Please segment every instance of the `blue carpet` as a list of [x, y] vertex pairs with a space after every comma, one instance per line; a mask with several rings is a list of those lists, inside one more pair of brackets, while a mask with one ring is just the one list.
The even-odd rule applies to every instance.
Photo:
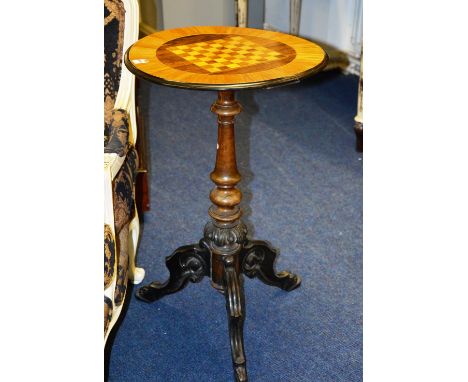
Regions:
[[[356, 153], [353, 120], [356, 109], [358, 79], [327, 71], [298, 85], [267, 90], [242, 91], [236, 96], [245, 108], [236, 121], [238, 167], [243, 177], [240, 187], [243, 192], [244, 218], [255, 238], [269, 241], [282, 251], [276, 269], [297, 272], [302, 278], [302, 287], [289, 293], [264, 285], [258, 280], [245, 279], [246, 306], [245, 343], [249, 376], [252, 382], [292, 381], [299, 382], [354, 382], [362, 380], [362, 154]], [[215, 92], [189, 91], [142, 83], [139, 93], [143, 115], [147, 125], [151, 159], [151, 212], [145, 213], [138, 262], [146, 271], [145, 283], [168, 278], [163, 258], [180, 245], [198, 242], [207, 219], [208, 195], [213, 186], [208, 175], [213, 169], [216, 146], [216, 119], [209, 109], [216, 96]], [[233, 380], [224, 298], [212, 289], [206, 277], [200, 284], [189, 284], [185, 290], [148, 305], [134, 298], [136, 287], [128, 297], [128, 309], [112, 340], [109, 367], [109, 382], [155, 381], [168, 382], [220, 382]]]

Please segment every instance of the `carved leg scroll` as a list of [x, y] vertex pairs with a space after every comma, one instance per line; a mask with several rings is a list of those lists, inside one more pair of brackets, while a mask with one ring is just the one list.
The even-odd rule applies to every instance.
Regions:
[[156, 281], [139, 289], [136, 295], [139, 299], [149, 303], [157, 300], [168, 294], [174, 293], [184, 288], [189, 281], [196, 283], [201, 281], [204, 276], [210, 276], [210, 253], [203, 242], [198, 245], [189, 245], [181, 247], [174, 251], [172, 255], [166, 258], [166, 265], [170, 273], [169, 279], [163, 284]]
[[250, 241], [244, 248], [242, 266], [242, 271], [250, 278], [257, 277], [266, 284], [278, 287], [286, 291], [290, 291], [295, 289], [300, 285], [301, 281], [300, 277], [287, 271], [276, 273], [275, 270], [275, 263], [279, 255], [279, 251], [272, 247], [268, 242], [262, 241]]
[[244, 382], [248, 381], [246, 367], [246, 360], [244, 351], [243, 336], [243, 330], [245, 315], [244, 294], [242, 280], [242, 276], [236, 271], [234, 257], [230, 255], [224, 257], [224, 292], [226, 300], [226, 306], [229, 324], [229, 330], [234, 374], [237, 382]]

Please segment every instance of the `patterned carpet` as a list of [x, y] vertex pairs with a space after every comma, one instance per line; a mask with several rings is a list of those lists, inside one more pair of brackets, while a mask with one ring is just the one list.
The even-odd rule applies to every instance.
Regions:
[[[353, 127], [357, 98], [358, 77], [326, 72], [297, 85], [268, 90], [240, 91], [237, 97], [244, 108], [236, 124], [238, 165], [243, 178], [240, 187], [243, 192], [244, 217], [253, 238], [267, 240], [282, 251], [276, 269], [297, 272], [302, 278], [302, 287], [289, 293], [263, 284], [258, 280], [245, 279], [246, 306], [245, 345], [250, 382], [292, 381], [299, 382], [360, 382], [362, 378], [362, 155], [356, 152]], [[144, 283], [168, 277], [163, 258], [179, 246], [199, 241], [207, 218], [208, 195], [213, 185], [208, 176], [213, 169], [216, 146], [216, 119], [209, 109], [216, 96], [214, 92], [190, 91], [142, 83], [139, 92], [141, 108], [147, 125], [151, 159], [151, 212], [145, 213], [138, 262], [147, 271]], [[224, 297], [214, 291], [206, 278], [199, 284], [189, 284], [183, 291], [151, 304], [135, 300], [133, 288], [127, 298], [127, 312], [110, 339], [108, 353], [108, 382], [152, 381], [169, 382], [220, 382], [233, 380]]]

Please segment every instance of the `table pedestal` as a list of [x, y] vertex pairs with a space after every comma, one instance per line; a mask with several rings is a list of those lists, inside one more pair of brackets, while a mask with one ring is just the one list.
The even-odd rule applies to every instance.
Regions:
[[276, 274], [274, 265], [279, 253], [266, 241], [248, 240], [247, 235], [247, 228], [240, 218], [242, 213], [239, 205], [242, 193], [235, 187], [241, 178], [236, 166], [234, 127], [234, 118], [241, 110], [240, 104], [235, 100], [233, 91], [219, 91], [217, 100], [211, 107], [212, 112], [218, 115], [218, 144], [215, 168], [210, 177], [216, 187], [210, 192], [210, 199], [213, 203], [209, 210], [211, 220], [206, 224], [203, 237], [198, 244], [186, 245], [175, 250], [166, 260], [166, 265], [170, 273], [169, 279], [164, 283], [154, 282], [139, 289], [136, 296], [142, 301], [153, 302], [168, 294], [174, 293], [184, 288], [188, 282], [200, 282], [204, 276], [210, 277], [213, 287], [225, 295], [233, 364], [236, 381], [247, 381], [246, 361], [243, 342], [243, 328], [245, 313], [243, 281], [242, 273], [251, 278], [257, 277], [266, 284], [278, 287], [286, 291], [291, 291], [300, 285], [300, 277], [285, 271]]

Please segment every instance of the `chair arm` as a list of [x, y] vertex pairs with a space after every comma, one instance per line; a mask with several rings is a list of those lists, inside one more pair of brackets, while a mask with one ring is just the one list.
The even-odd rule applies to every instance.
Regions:
[[[114, 106], [116, 108], [122, 109], [126, 110], [129, 116], [129, 143], [135, 146], [137, 137], [137, 135], [135, 101], [135, 77], [122, 63], [122, 67], [119, 88]], [[125, 14], [125, 24], [123, 48], [123, 55], [130, 46], [138, 40], [139, 30], [139, 5], [138, 1], [128, 0], [123, 0], [126, 13]]]
[[118, 154], [114, 153], [104, 153], [104, 166], [105, 178], [107, 177], [110, 182], [112, 182], [119, 171], [124, 162], [126, 157], [124, 156], [119, 156]]

